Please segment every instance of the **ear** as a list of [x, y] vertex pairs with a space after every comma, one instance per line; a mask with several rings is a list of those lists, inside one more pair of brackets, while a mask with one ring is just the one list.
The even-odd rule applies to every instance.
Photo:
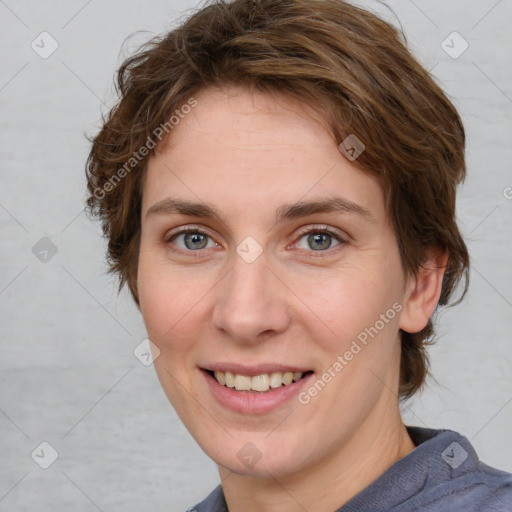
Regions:
[[399, 327], [404, 331], [411, 333], [416, 333], [422, 330], [426, 326], [438, 303], [442, 289], [443, 277], [445, 272], [448, 259], [448, 249], [443, 250], [439, 248], [433, 248], [428, 259], [419, 269], [416, 276], [410, 277], [406, 285], [406, 291], [404, 307], [400, 318]]

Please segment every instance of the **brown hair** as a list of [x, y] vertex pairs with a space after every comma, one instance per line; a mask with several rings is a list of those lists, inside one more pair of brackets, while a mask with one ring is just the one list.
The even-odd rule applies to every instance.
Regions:
[[[458, 304], [466, 292], [469, 280], [469, 256], [455, 220], [456, 186], [464, 180], [466, 170], [464, 156], [465, 132], [457, 111], [429, 74], [408, 51], [403, 33], [370, 12], [340, 0], [214, 0], [190, 16], [177, 28], [148, 42], [123, 62], [117, 73], [116, 89], [120, 97], [103, 122], [100, 132], [94, 137], [86, 168], [88, 190], [87, 207], [90, 214], [101, 218], [104, 236], [108, 239], [109, 272], [119, 276], [119, 290], [127, 283], [135, 302], [139, 304], [136, 284], [140, 231], [142, 180], [148, 155], [154, 155], [161, 138], [162, 125], [170, 135], [169, 119], [199, 91], [210, 86], [236, 85], [269, 93], [281, 92], [318, 107], [337, 145], [353, 133], [364, 143], [365, 149], [354, 164], [377, 179], [383, 189], [387, 209], [393, 224], [404, 270], [409, 275], [415, 275], [433, 247], [447, 248], [449, 255], [439, 304], [445, 305], [462, 277], [466, 279]], [[400, 399], [408, 398], [421, 388], [429, 372], [429, 361], [425, 346], [433, 342], [433, 323], [430, 319], [425, 328], [419, 333], [401, 332]]]

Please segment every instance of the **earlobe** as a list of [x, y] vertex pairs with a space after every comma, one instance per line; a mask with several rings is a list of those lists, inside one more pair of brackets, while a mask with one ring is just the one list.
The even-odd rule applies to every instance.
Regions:
[[422, 330], [426, 326], [438, 303], [442, 290], [443, 278], [448, 260], [448, 249], [443, 250], [439, 248], [432, 250], [431, 255], [427, 261], [420, 267], [416, 275], [411, 277], [407, 283], [407, 287], [403, 310], [400, 318], [399, 327], [404, 331], [411, 333], [416, 333]]

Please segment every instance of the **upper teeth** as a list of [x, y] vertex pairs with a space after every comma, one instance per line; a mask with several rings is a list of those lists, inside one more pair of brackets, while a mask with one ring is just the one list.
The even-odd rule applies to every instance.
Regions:
[[269, 374], [264, 374], [251, 377], [251, 376], [236, 374], [229, 372], [215, 371], [214, 374], [216, 379], [220, 384], [240, 391], [244, 390], [248, 391], [251, 390], [263, 392], [268, 390], [270, 388], [277, 388], [284, 384], [287, 385], [299, 380], [303, 374], [302, 372], [276, 372]]

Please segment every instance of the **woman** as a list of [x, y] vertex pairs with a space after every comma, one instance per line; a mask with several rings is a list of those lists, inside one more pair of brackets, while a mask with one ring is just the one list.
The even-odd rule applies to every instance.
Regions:
[[455, 220], [455, 188], [465, 177], [464, 130], [454, 106], [406, 48], [395, 29], [368, 11], [337, 0], [238, 1], [209, 3], [174, 30], [150, 43], [122, 65], [118, 75], [120, 99], [94, 140], [87, 166], [90, 211], [100, 216], [108, 239], [111, 270], [119, 275], [121, 288], [126, 282], [145, 322], [159, 381], [184, 424], [206, 454], [217, 463], [222, 483], [193, 511], [395, 511], [512, 511], [512, 475], [481, 463], [468, 440], [456, 432], [404, 425], [398, 403], [421, 389], [429, 370], [425, 346], [434, 333], [431, 317], [438, 304], [446, 305], [461, 279], [467, 288], [469, 256]]

